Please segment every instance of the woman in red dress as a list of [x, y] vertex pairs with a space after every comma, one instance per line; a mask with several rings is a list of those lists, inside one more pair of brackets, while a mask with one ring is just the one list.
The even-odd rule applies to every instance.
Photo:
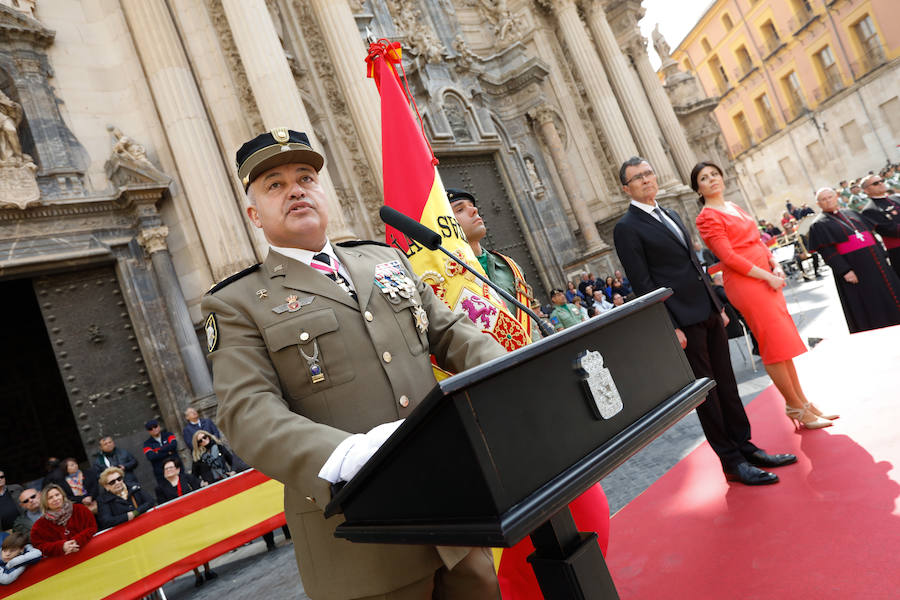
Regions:
[[759, 344], [760, 354], [767, 372], [786, 401], [786, 414], [800, 426], [810, 429], [830, 426], [837, 415], [824, 415], [804, 396], [792, 359], [807, 350], [787, 309], [781, 288], [785, 285], [785, 274], [761, 240], [757, 225], [753, 218], [734, 204], [724, 200], [724, 182], [722, 170], [714, 163], [700, 162], [691, 171], [691, 187], [699, 193], [704, 206], [696, 220], [698, 230], [706, 245], [720, 260], [723, 266], [724, 286], [729, 300], [745, 318]]

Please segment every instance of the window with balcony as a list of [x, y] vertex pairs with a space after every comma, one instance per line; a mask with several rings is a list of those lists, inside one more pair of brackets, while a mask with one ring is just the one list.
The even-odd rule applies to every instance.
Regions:
[[719, 94], [725, 94], [731, 87], [726, 73], [718, 57], [714, 55], [709, 60], [709, 66], [714, 80], [718, 88]]
[[764, 22], [761, 28], [762, 39], [769, 54], [773, 53], [782, 43], [776, 27], [771, 20]]
[[749, 73], [753, 69], [753, 65], [751, 57], [747, 49], [743, 44], [736, 50], [735, 54], [740, 71], [740, 76], [742, 77]]
[[816, 17], [809, 0], [790, 0], [791, 7], [794, 13], [794, 17], [790, 21], [790, 28], [795, 33], [804, 28]]
[[729, 14], [725, 13], [721, 19], [724, 27], [726, 31], [730, 31], [733, 27], [733, 22]]
[[792, 121], [802, 114], [805, 109], [805, 105], [799, 79], [793, 70], [781, 78], [782, 88], [787, 99], [787, 111], [786, 120]]
[[709, 43], [707, 38], [702, 38], [701, 41], [701, 47], [703, 48], [704, 52], [708, 54], [709, 53], [711, 52], [711, 48], [710, 43]]
[[739, 112], [733, 116], [733, 121], [742, 147], [741, 150], [749, 148], [753, 144], [753, 139], [748, 121], [744, 113], [743, 112]]
[[820, 51], [815, 54], [815, 59], [823, 79], [823, 85], [824, 97], [829, 97], [843, 88], [843, 83], [839, 69], [830, 46], [825, 46]]
[[771, 103], [767, 95], [764, 93], [756, 98], [754, 102], [761, 121], [763, 125], [761, 133], [758, 137], [762, 138], [773, 135], [777, 131], [777, 127]]
[[866, 15], [852, 27], [853, 32], [861, 51], [861, 61], [863, 68], [863, 72], [868, 72], [885, 62], [885, 53], [874, 25], [870, 16]]

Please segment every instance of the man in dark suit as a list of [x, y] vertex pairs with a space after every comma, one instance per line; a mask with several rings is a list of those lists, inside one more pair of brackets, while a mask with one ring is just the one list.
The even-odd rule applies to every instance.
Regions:
[[662, 287], [671, 288], [674, 293], [665, 303], [675, 328], [675, 332], [696, 377], [712, 377], [717, 385], [696, 411], [706, 438], [720, 459], [726, 479], [750, 485], [771, 484], [779, 481], [777, 476], [758, 467], [777, 467], [796, 462], [796, 456], [789, 454], [770, 455], [752, 444], [750, 424], [741, 402], [731, 364], [726, 331], [727, 318], [702, 269], [692, 248], [690, 235], [676, 212], [658, 206], [655, 199], [658, 189], [656, 174], [644, 158], [634, 157], [622, 164], [619, 175], [624, 190], [632, 199], [630, 208], [614, 228], [614, 241], [617, 253], [636, 295], [640, 296]]

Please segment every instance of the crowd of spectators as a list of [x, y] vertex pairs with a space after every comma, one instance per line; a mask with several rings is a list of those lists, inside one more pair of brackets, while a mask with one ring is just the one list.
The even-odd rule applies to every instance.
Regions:
[[567, 281], [567, 290], [555, 289], [551, 291], [551, 304], [546, 307], [541, 307], [538, 315], [549, 323], [558, 332], [573, 325], [587, 320], [623, 304], [634, 297], [630, 284], [618, 269], [613, 275], [597, 278], [591, 273], [582, 274], [580, 282]]
[[[2, 559], [0, 563], [0, 584], [10, 584], [30, 565], [44, 557], [63, 556], [81, 551], [97, 531], [113, 527], [137, 518], [154, 507], [231, 476], [248, 466], [227, 448], [218, 429], [210, 419], [201, 418], [194, 408], [185, 410], [185, 422], [182, 438], [193, 461], [191, 473], [183, 473], [176, 436], [162, 428], [158, 420], [152, 419], [144, 425], [150, 437], [142, 445], [142, 453], [153, 469], [155, 480], [155, 498], [143, 487], [136, 473], [138, 461], [130, 451], [119, 447], [111, 436], [102, 437], [92, 464], [80, 464], [75, 458], [47, 459], [45, 476], [22, 485], [7, 484], [5, 471], [0, 469], [0, 538], [2, 542]], [[194, 570], [197, 586], [217, 576], [205, 563], [203, 575], [198, 568]], [[272, 531], [263, 537], [269, 550], [274, 548], [274, 536]]]

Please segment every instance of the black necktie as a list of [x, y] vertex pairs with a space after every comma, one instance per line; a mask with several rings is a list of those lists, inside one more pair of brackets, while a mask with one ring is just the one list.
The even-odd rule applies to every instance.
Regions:
[[345, 291], [358, 303], [358, 298], [356, 292], [350, 288], [348, 283], [339, 273], [339, 263], [331, 258], [327, 253], [322, 252], [313, 256], [310, 265], [313, 268], [321, 272], [326, 276], [337, 284]]
[[658, 206], [653, 209], [653, 212], [664, 226], [665, 226], [674, 234], [676, 238], [682, 245], [686, 247], [686, 245], [683, 236], [679, 230], [672, 224], [670, 224], [668, 220], [664, 218], [663, 214], [659, 206]]

